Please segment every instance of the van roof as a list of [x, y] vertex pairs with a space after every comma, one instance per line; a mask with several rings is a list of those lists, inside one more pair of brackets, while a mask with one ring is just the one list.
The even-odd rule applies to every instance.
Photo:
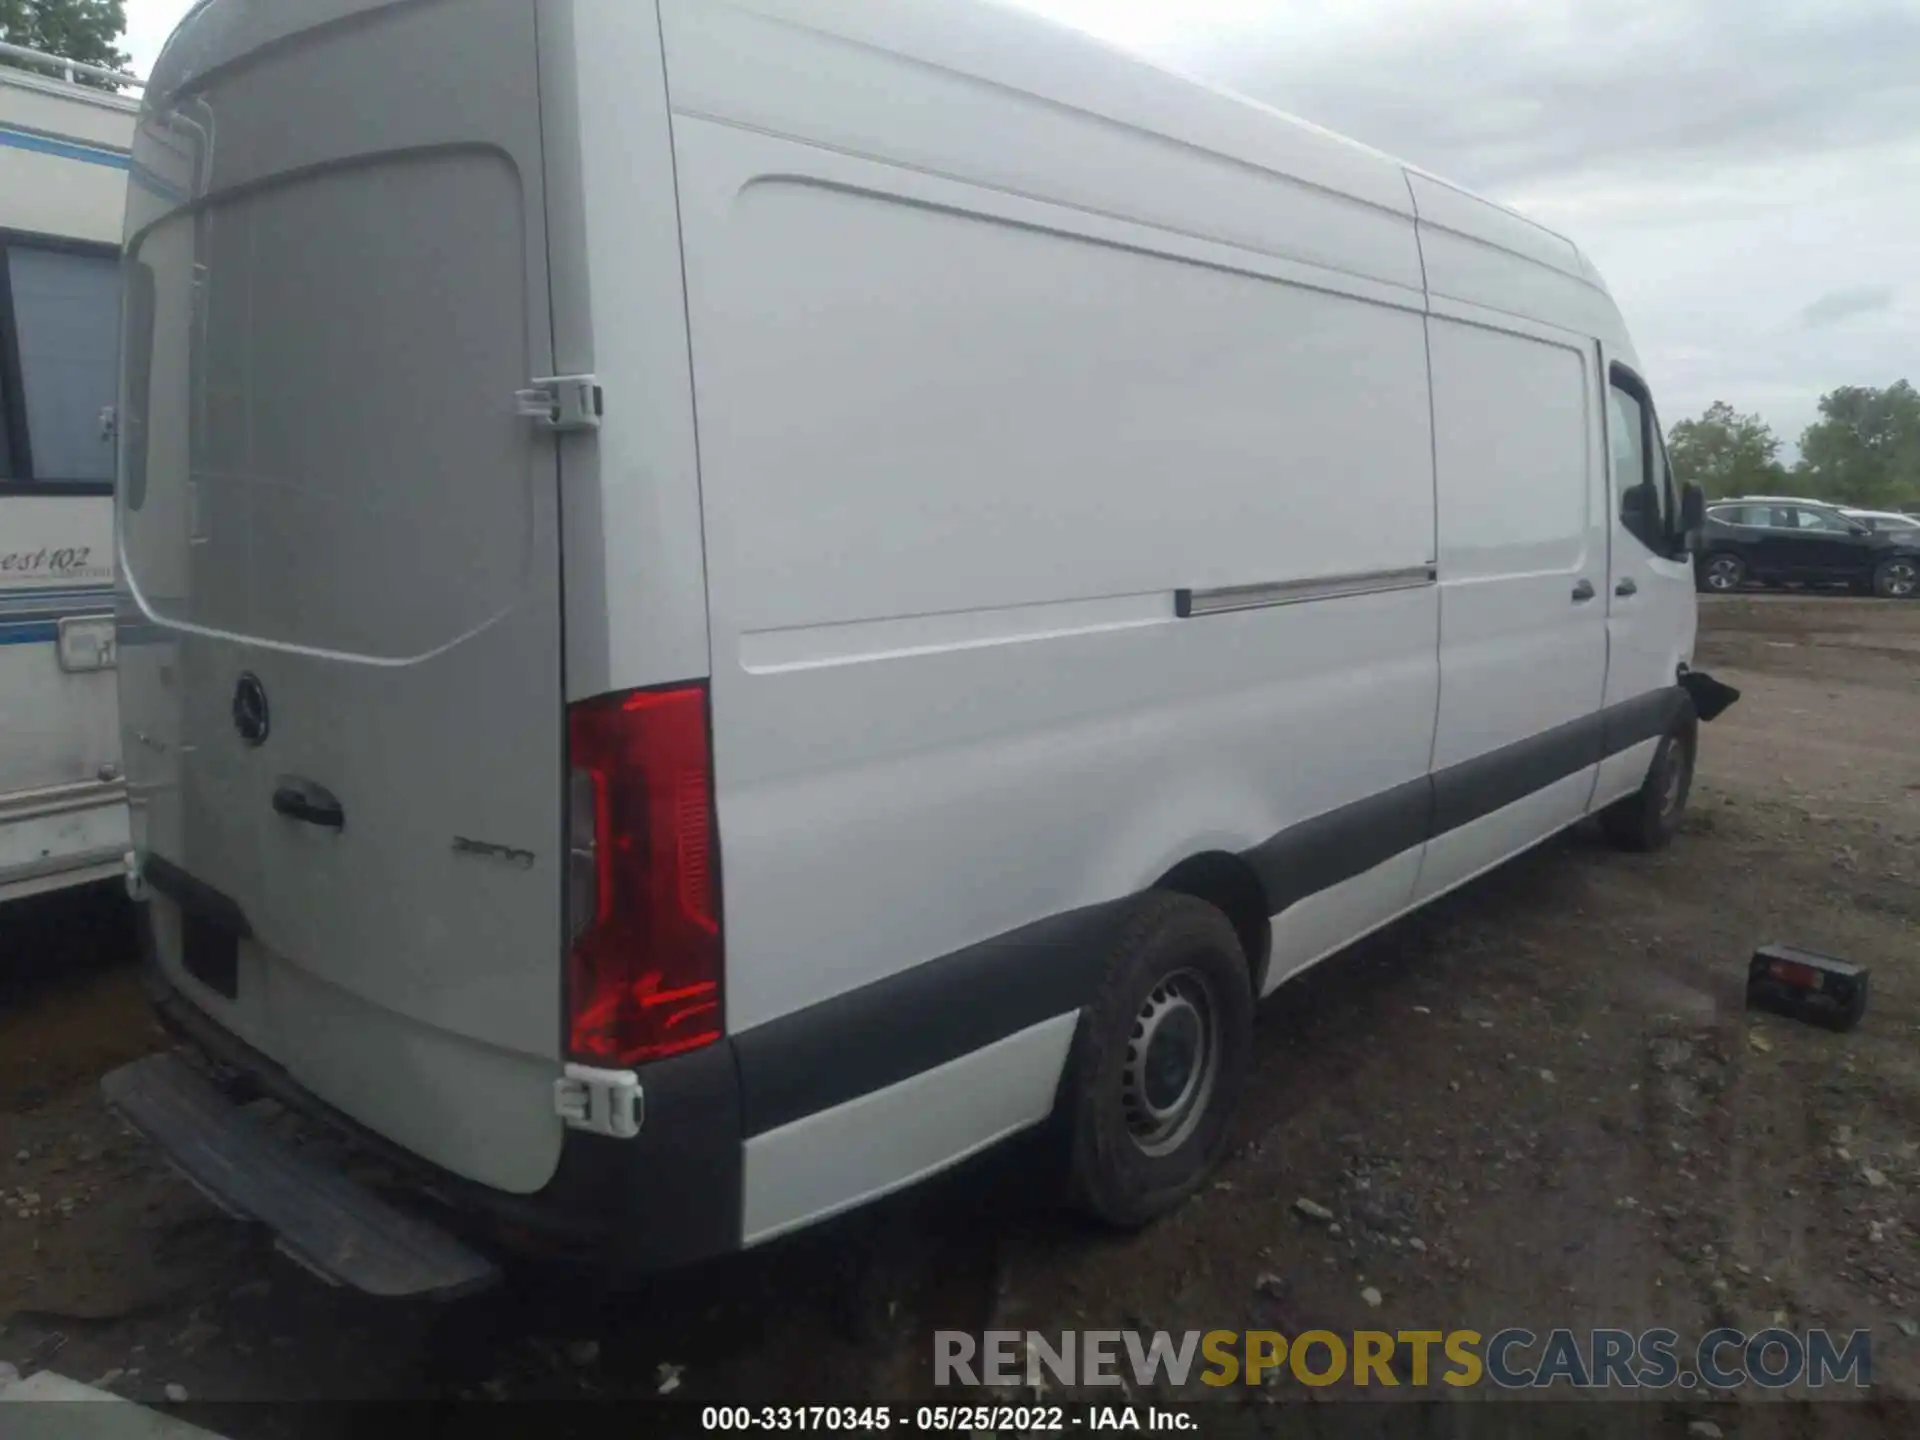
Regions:
[[[1217, 108], [1221, 132], [1228, 131], [1228, 115], [1236, 113], [1248, 123], [1243, 136], [1235, 134], [1248, 148], [1234, 157], [1260, 165], [1272, 142], [1262, 143], [1261, 130], [1272, 138], [1284, 128], [1300, 143], [1346, 154], [1356, 161], [1395, 172], [1409, 188], [1410, 205], [1397, 207], [1408, 213], [1419, 213], [1418, 197], [1410, 182], [1414, 177], [1483, 206], [1507, 220], [1558, 243], [1553, 249], [1571, 253], [1572, 265], [1555, 255], [1557, 266], [1606, 288], [1575, 242], [1513, 208], [1478, 193], [1461, 184], [1266, 103], [1073, 28], [1049, 16], [1009, 4], [1007, 0], [973, 0], [978, 6], [1010, 15], [1020, 23], [1066, 33], [1090, 54], [1102, 54], [1114, 68], [1114, 79], [1120, 79], [1123, 66], [1153, 73], [1185, 89], [1193, 98], [1196, 119], [1206, 105]], [[1511, 250], [1512, 230], [1496, 221], [1489, 229], [1496, 232], [1474, 236]], [[1451, 215], [1444, 222], [1448, 228], [1475, 233], [1471, 219], [1464, 228]], [[844, 6], [849, 0], [812, 0], [817, 8]]]
[[[1606, 291], [1596, 270], [1570, 239], [1507, 206], [1360, 142], [1005, 0], [891, 0], [883, 6], [864, 0], [700, 0], [754, 12], [779, 21], [851, 39], [1072, 106], [1203, 151], [1428, 221], [1546, 263]], [[156, 66], [154, 83], [163, 90], [175, 87], [196, 67], [177, 43], [207, 12], [221, 9], [221, 0], [195, 0]], [[1448, 205], [1444, 217], [1421, 212], [1421, 184], [1471, 202], [1472, 206]], [[245, 28], [263, 31], [292, 20], [255, 15]], [[321, 10], [347, 9], [336, 0], [329, 0]]]
[[1407, 215], [1552, 267], [1605, 293], [1606, 287], [1592, 264], [1570, 239], [1506, 206], [1343, 135], [1005, 0], [891, 0], [883, 6], [864, 0], [703, 0], [745, 10], [917, 59], [924, 63], [1052, 101], [1217, 157]]
[[[1599, 272], [1570, 239], [1508, 207], [1369, 146], [1004, 0], [693, 0], [663, 0], [664, 4], [735, 10], [911, 60], [921, 65], [1071, 109], [1154, 140], [1407, 217], [1554, 270], [1605, 303], [1598, 306], [1565, 294], [1539, 316], [1577, 330], [1614, 335], [1628, 357], [1632, 352]], [[231, 56], [235, 47], [254, 48], [331, 17], [378, 7], [393, 0], [313, 0], [305, 7], [241, 7], [224, 0], [197, 0], [156, 63], [152, 84], [159, 93], [170, 93]], [[1452, 298], [1531, 313], [1523, 300], [1508, 305], [1478, 281], [1481, 268], [1469, 262], [1452, 267], [1461, 274]]]

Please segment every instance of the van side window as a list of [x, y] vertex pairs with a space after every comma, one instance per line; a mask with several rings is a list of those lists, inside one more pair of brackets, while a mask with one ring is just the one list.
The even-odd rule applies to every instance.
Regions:
[[120, 286], [118, 262], [111, 254], [14, 241], [0, 250], [0, 410], [4, 411], [5, 478], [22, 488], [43, 485], [108, 487], [114, 474], [114, 444], [101, 420], [116, 398]]
[[1670, 472], [1650, 404], [1636, 388], [1625, 382], [1617, 366], [1609, 388], [1609, 441], [1616, 503], [1622, 526], [1655, 554], [1667, 554], [1675, 510]]
[[1671, 551], [1671, 541], [1677, 535], [1680, 524], [1680, 510], [1679, 493], [1673, 475], [1656, 409], [1649, 405], [1646, 412], [1654, 442], [1654, 459], [1655, 482], [1658, 488], [1662, 523], [1662, 533], [1668, 543], [1662, 549]]

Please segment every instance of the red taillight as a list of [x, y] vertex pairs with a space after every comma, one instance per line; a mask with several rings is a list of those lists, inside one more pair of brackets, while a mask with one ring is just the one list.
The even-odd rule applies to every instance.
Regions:
[[568, 1047], [572, 1059], [607, 1069], [695, 1050], [721, 1038], [722, 950], [714, 858], [714, 817], [706, 690], [699, 686], [601, 697], [569, 708], [570, 948], [567, 979]]
[[1822, 988], [1821, 973], [1809, 966], [1789, 961], [1774, 961], [1770, 967], [1772, 976], [1787, 985], [1803, 990], [1817, 991]]

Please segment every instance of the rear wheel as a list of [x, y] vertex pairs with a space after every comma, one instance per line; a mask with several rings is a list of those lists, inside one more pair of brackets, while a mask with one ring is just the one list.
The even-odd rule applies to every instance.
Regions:
[[1710, 556], [1703, 565], [1701, 575], [1701, 584], [1707, 590], [1714, 593], [1729, 593], [1738, 589], [1746, 580], [1746, 566], [1739, 556], [1729, 553], [1719, 553]]
[[1233, 926], [1219, 909], [1187, 896], [1156, 891], [1142, 898], [1113, 948], [1103, 984], [1085, 1016], [1063, 1100], [1070, 1128], [1070, 1195], [1078, 1208], [1100, 1221], [1123, 1228], [1138, 1228], [1175, 1207], [1200, 1185], [1227, 1148], [1250, 1058], [1253, 1003], [1249, 967]]
[[1874, 593], [1884, 598], [1911, 598], [1920, 592], [1920, 560], [1904, 556], [1896, 556], [1883, 561], [1876, 569], [1873, 582]]
[[1682, 718], [1661, 742], [1640, 790], [1600, 812], [1602, 828], [1616, 847], [1647, 853], [1664, 848], [1677, 833], [1690, 795], [1697, 744], [1698, 723], [1689, 701]]

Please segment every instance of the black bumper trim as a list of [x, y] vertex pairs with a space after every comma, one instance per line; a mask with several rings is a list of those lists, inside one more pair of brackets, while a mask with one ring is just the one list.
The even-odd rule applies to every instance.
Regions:
[[[867, 1095], [1086, 1004], [1098, 985], [1114, 925], [1128, 912], [1123, 898], [1038, 921], [790, 1013], [737, 1035], [746, 1135], [755, 1136]], [[1679, 720], [1687, 695], [1667, 686], [1333, 810], [1286, 829], [1241, 855], [1264, 892], [1269, 916], [1649, 739], [1665, 733]]]
[[289, 1255], [324, 1278], [376, 1296], [452, 1299], [482, 1291], [499, 1280], [499, 1268], [444, 1230], [388, 1202], [303, 1147], [289, 1143], [218, 1091], [177, 1052], [147, 1056], [111, 1072], [100, 1083], [107, 1103], [150, 1139], [185, 1177], [223, 1209], [266, 1224]]
[[[427, 1187], [458, 1208], [479, 1210], [509, 1225], [578, 1236], [650, 1270], [740, 1247], [745, 1140], [863, 1097], [1085, 1005], [1098, 985], [1114, 926], [1129, 912], [1127, 897], [1037, 921], [767, 1022], [713, 1046], [644, 1068], [647, 1122], [637, 1140], [621, 1141], [570, 1131], [553, 1181], [535, 1197], [512, 1197], [436, 1171]], [[1291, 826], [1242, 856], [1264, 890], [1271, 915], [1669, 729], [1683, 713], [1688, 691], [1677, 685], [1660, 689]], [[339, 1116], [330, 1120], [416, 1172], [424, 1163]], [[176, 994], [172, 1009], [198, 1019], [202, 1049], [236, 1042]], [[277, 1083], [296, 1092], [282, 1103], [311, 1113], [319, 1103], [282, 1074]], [[264, 1057], [248, 1056], [232, 1067], [256, 1075], [278, 1072]]]
[[639, 1135], [626, 1141], [568, 1129], [555, 1173], [543, 1189], [527, 1196], [503, 1192], [446, 1171], [380, 1136], [312, 1094], [275, 1062], [230, 1033], [184, 996], [160, 969], [154, 952], [150, 916], [142, 916], [143, 980], [149, 1000], [166, 1027], [197, 1050], [230, 1078], [331, 1129], [407, 1176], [423, 1195], [453, 1214], [450, 1228], [477, 1229], [498, 1248], [543, 1252], [638, 1273], [666, 1270], [737, 1250], [741, 1245], [743, 1162], [739, 1080], [730, 1041], [647, 1066], [639, 1071], [646, 1098], [646, 1121]]

